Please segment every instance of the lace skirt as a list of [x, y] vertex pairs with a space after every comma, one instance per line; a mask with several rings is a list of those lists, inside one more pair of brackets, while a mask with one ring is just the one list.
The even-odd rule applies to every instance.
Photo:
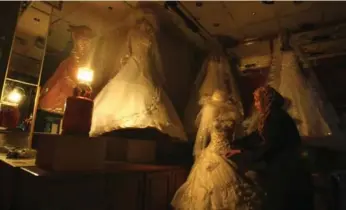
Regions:
[[205, 150], [196, 161], [187, 180], [177, 191], [171, 203], [176, 210], [256, 210], [260, 209], [259, 191], [256, 187], [248, 183], [238, 174], [236, 165], [232, 162], [209, 150]]
[[95, 136], [101, 135], [108, 132], [125, 128], [155, 128], [163, 133], [167, 134], [172, 137], [178, 138], [183, 140], [187, 139], [181, 122], [170, 100], [167, 96], [163, 89], [154, 85], [152, 80], [145, 76], [143, 72], [150, 72], [144, 68], [148, 65], [138, 65], [135, 59], [130, 58], [127, 63], [120, 71], [101, 91], [94, 100], [94, 107], [92, 123], [90, 135]]

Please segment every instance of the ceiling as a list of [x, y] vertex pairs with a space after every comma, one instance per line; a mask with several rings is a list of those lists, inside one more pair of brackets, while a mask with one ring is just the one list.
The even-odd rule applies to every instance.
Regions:
[[[299, 5], [292, 2], [277, 2], [271, 5], [264, 4], [259, 1], [253, 2], [238, 2], [230, 1], [224, 2], [218, 1], [210, 2], [206, 1], [200, 2], [185, 1], [181, 3], [188, 12], [191, 17], [195, 19], [209, 34], [216, 36], [225, 36], [239, 41], [249, 39], [271, 36], [276, 34], [285, 29], [289, 29], [292, 31], [300, 31], [302, 27], [311, 25], [318, 26], [346, 19], [346, 14], [344, 10], [346, 2], [301, 2]], [[95, 1], [91, 2], [79, 1], [74, 2], [64, 2], [62, 11], [54, 9], [51, 21], [52, 24], [48, 43], [49, 47], [61, 50], [66, 46], [66, 40], [70, 39], [69, 25], [86, 25], [93, 29], [96, 34], [101, 34], [111, 30], [129, 14], [134, 7], [139, 6], [153, 7], [160, 5], [156, 12], [167, 16], [169, 12], [163, 10], [163, 2], [157, 2], [153, 3], [133, 1], [132, 2], [114, 1]], [[23, 31], [31, 31], [34, 36], [44, 36], [46, 32], [46, 28], [37, 28], [38, 23], [34, 21], [33, 14], [28, 12], [23, 16], [31, 16], [26, 20], [31, 21], [20, 24]], [[174, 24], [184, 32], [187, 37], [200, 45], [204, 44], [200, 37], [188, 29], [182, 20], [171, 14], [169, 17]], [[46, 4], [39, 2], [35, 2], [34, 5], [42, 10], [50, 10], [42, 7]], [[338, 46], [337, 42], [330, 43], [335, 47]], [[251, 54], [252, 49], [250, 49], [245, 55]], [[36, 16], [42, 16], [38, 11]], [[218, 15], [214, 14], [216, 10]], [[37, 18], [44, 20], [44, 18]], [[334, 49], [327, 49], [330, 51]]]
[[114, 24], [125, 18], [131, 10], [131, 9], [128, 5], [121, 1], [106, 1], [108, 2], [100, 1], [87, 2], [77, 1], [69, 2], [63, 2], [63, 8], [61, 11], [57, 10], [53, 10], [52, 25], [57, 24], [61, 21], [66, 22], [72, 25], [86, 25], [93, 29], [94, 32], [98, 34], [103, 32], [104, 30], [108, 30], [114, 27]]
[[187, 1], [181, 3], [202, 26], [210, 33], [214, 35], [225, 35], [230, 36], [238, 40], [242, 40], [252, 38], [258, 38], [276, 34], [285, 29], [289, 29], [292, 31], [300, 30], [304, 26], [313, 24], [317, 26], [326, 24], [340, 20], [346, 19], [346, 15], [345, 10], [346, 2], [337, 1], [327, 2], [318, 1], [314, 2], [310, 1], [301, 2], [297, 4], [287, 1], [278, 1], [273, 4], [264, 4], [259, 1], [229, 1], [197, 2]]
[[[329, 99], [338, 110], [346, 111], [346, 83], [341, 79], [346, 77], [346, 24], [344, 23], [346, 19], [346, 2], [338, 1], [306, 1], [296, 4], [292, 2], [277, 1], [273, 4], [268, 5], [258, 1], [237, 2], [233, 1], [223, 2], [216, 2], [181, 2], [188, 14], [197, 22], [210, 34], [215, 37], [222, 36], [245, 43], [234, 48], [234, 45], [229, 47], [228, 51], [232, 52], [247, 58], [250, 60], [256, 56], [256, 61], [261, 60], [260, 56], [271, 53], [268, 42], [265, 42], [266, 38], [272, 38], [279, 33], [287, 29], [293, 33], [291, 40], [294, 45], [301, 51], [304, 57], [311, 61], [310, 64], [314, 64], [314, 69]], [[262, 38], [262, 41], [258, 41], [253, 44], [246, 44], [248, 40]], [[222, 42], [226, 46], [226, 42]]]

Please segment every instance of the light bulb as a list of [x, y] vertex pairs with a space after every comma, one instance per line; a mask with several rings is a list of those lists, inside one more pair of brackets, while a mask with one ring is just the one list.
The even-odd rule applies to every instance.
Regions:
[[91, 69], [86, 67], [82, 67], [78, 69], [77, 77], [78, 81], [82, 83], [86, 83], [88, 84], [92, 82], [93, 81], [93, 77], [94, 71]]
[[17, 104], [21, 101], [23, 97], [22, 93], [20, 93], [17, 89], [13, 89], [15, 90], [12, 90], [9, 94], [7, 98], [9, 102], [16, 104]]

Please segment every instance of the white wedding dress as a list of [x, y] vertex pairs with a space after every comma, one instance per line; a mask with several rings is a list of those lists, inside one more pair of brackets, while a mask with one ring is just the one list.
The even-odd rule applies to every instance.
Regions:
[[312, 88], [307, 80], [301, 72], [301, 70], [297, 62], [297, 60], [293, 52], [289, 51], [290, 52], [282, 52], [282, 65], [280, 75], [280, 83], [277, 90], [281, 94], [286, 98], [290, 99], [290, 105], [287, 110], [291, 117], [297, 121], [297, 125], [301, 136], [316, 137], [322, 137], [331, 135], [332, 132], [326, 120], [323, 116], [319, 108], [321, 107], [321, 100], [317, 99], [312, 90]]
[[[212, 105], [207, 105], [202, 110], [202, 117], [201, 124], [207, 123], [211, 126], [200, 125], [195, 145], [195, 151], [196, 159], [187, 181], [178, 189], [171, 203], [175, 210], [252, 210], [259, 209], [259, 190], [245, 181], [237, 171], [237, 165], [233, 162], [225, 157], [226, 153], [230, 151], [230, 147], [228, 142], [227, 131], [234, 126], [236, 113], [223, 113], [210, 122], [203, 120], [205, 113]], [[205, 140], [201, 140], [205, 137], [207, 131], [209, 134], [210, 140], [209, 145], [204, 148], [200, 152], [196, 152], [196, 148], [203, 146]]]
[[[326, 109], [319, 94], [314, 90], [310, 80], [306, 78], [301, 69], [298, 62], [298, 59], [293, 51], [286, 51], [282, 52], [280, 37], [274, 41], [274, 50], [272, 59], [272, 65], [270, 69], [267, 83], [278, 91], [283, 96], [288, 99], [289, 105], [286, 110], [296, 122], [300, 135], [304, 137], [332, 137], [340, 138], [340, 132], [337, 126], [337, 120], [335, 116], [331, 111]], [[257, 127], [258, 113], [254, 112], [252, 116], [247, 119], [244, 124], [249, 133], [258, 128]]]
[[109, 81], [96, 97], [94, 101], [94, 108], [90, 136], [97, 136], [110, 131], [126, 128], [155, 128], [164, 133], [175, 138], [186, 140], [187, 138], [180, 120], [170, 100], [161, 86], [163, 82], [162, 75], [160, 75], [161, 67], [156, 64], [155, 49], [156, 40], [152, 26], [145, 21], [142, 21], [133, 28], [129, 33], [129, 41], [130, 55], [126, 58], [126, 62], [115, 77]]

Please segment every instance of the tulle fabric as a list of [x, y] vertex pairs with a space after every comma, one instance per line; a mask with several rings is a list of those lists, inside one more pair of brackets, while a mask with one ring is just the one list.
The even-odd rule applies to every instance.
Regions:
[[331, 130], [328, 124], [321, 113], [319, 109], [319, 100], [315, 98], [315, 96], [312, 91], [312, 88], [302, 74], [296, 58], [294, 53], [291, 51], [289, 52], [283, 52], [282, 57], [282, 66], [280, 75], [281, 81], [278, 90], [283, 96], [289, 99], [290, 104], [288, 108], [288, 112], [292, 118], [296, 120], [299, 132], [301, 136], [316, 137], [322, 137], [331, 135]]
[[243, 108], [240, 97], [239, 91], [234, 77], [231, 72], [227, 57], [215, 53], [211, 53], [205, 60], [202, 67], [200, 72], [197, 78], [189, 99], [187, 106], [185, 110], [184, 121], [184, 126], [187, 132], [187, 133], [194, 134], [198, 130], [198, 126], [196, 125], [195, 120], [197, 116], [201, 109], [201, 105], [199, 103], [202, 99], [206, 97], [210, 97], [215, 90], [225, 90], [230, 93], [231, 98], [233, 102], [237, 106], [237, 110], [242, 117], [243, 115]]
[[[92, 123], [90, 134], [92, 136], [102, 135], [104, 133], [123, 128], [146, 128], [148, 127], [155, 128], [169, 136], [184, 140], [187, 139], [181, 122], [170, 100], [164, 91], [162, 87], [164, 79], [162, 72], [158, 51], [155, 38], [155, 33], [152, 29], [151, 25], [144, 21], [138, 23], [128, 33], [128, 40], [127, 44], [130, 54], [123, 58], [122, 66], [118, 73], [113, 77], [99, 93], [94, 100], [94, 107]], [[113, 62], [120, 62], [116, 60]]]
[[[339, 147], [336, 145], [343, 145], [345, 138], [345, 134], [341, 130], [340, 125], [339, 127], [340, 120], [333, 106], [328, 99], [325, 94], [323, 89], [320, 84], [312, 68], [311, 69], [311, 64], [306, 58], [301, 51], [299, 47], [295, 43], [293, 38], [291, 44], [294, 50], [302, 64], [304, 68], [308, 69], [309, 73], [306, 77], [307, 82], [313, 95], [315, 100], [314, 105], [319, 108], [319, 110], [324, 120], [328, 125], [331, 131], [330, 135], [328, 137], [328, 141], [323, 141], [319, 142], [319, 146], [326, 146], [330, 147], [331, 145], [334, 149]], [[316, 142], [310, 142], [313, 144]]]
[[[193, 153], [196, 157], [200, 155], [207, 147], [209, 142], [211, 133], [213, 133], [213, 127], [217, 118], [218, 124], [228, 130], [230, 127], [234, 128], [241, 119], [241, 117], [235, 106], [231, 101], [221, 102], [214, 101], [208, 97], [203, 100], [199, 103], [204, 106], [203, 107], [197, 117], [196, 122], [199, 125], [195, 140]], [[229, 149], [229, 145], [227, 141], [222, 139], [223, 143], [217, 143], [220, 145], [219, 150], [224, 149], [222, 150]], [[212, 144], [215, 142], [213, 141], [210, 143]], [[235, 136], [233, 134], [232, 138]]]

